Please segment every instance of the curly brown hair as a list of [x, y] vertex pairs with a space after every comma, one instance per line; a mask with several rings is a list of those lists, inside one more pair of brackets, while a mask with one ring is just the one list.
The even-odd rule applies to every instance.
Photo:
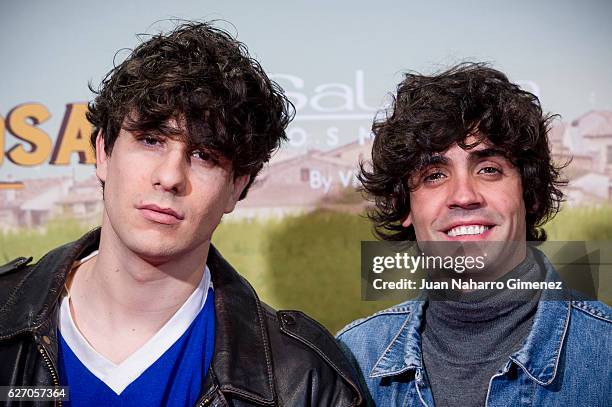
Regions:
[[544, 114], [537, 97], [509, 81], [503, 73], [482, 63], [462, 63], [436, 75], [428, 76], [409, 72], [399, 85], [391, 109], [384, 119], [375, 121], [372, 128], [375, 137], [373, 146], [371, 167], [362, 162], [359, 176], [366, 194], [375, 204], [367, 215], [374, 223], [376, 233], [379, 238], [392, 241], [417, 240], [413, 226], [406, 228], [400, 224], [410, 212], [410, 178], [421, 170], [428, 157], [435, 153], [442, 153], [456, 143], [463, 149], [473, 148], [475, 144], [465, 145], [468, 136], [479, 135], [476, 145], [486, 139], [501, 151], [518, 170], [521, 176], [526, 214], [527, 241], [546, 241], [546, 232], [540, 227], [557, 214], [564, 195], [559, 188], [567, 182], [560, 180], [561, 166], [556, 166], [551, 159], [547, 134], [554, 115]]
[[137, 132], [177, 133], [167, 123], [173, 118], [184, 124], [189, 145], [205, 148], [213, 155], [219, 155], [229, 160], [235, 177], [247, 174], [252, 178], [239, 199], [244, 198], [250, 185], [271, 155], [287, 137], [285, 131], [294, 114], [294, 108], [280, 87], [265, 74], [259, 63], [250, 56], [245, 45], [224, 31], [204, 22], [184, 22], [169, 33], [155, 35], [135, 48], [123, 62], [111, 70], [102, 81], [98, 90], [90, 89], [98, 95], [89, 106], [88, 119], [93, 125], [91, 140], [93, 147], [99, 131], [103, 135], [106, 153], [110, 155], [121, 128]]

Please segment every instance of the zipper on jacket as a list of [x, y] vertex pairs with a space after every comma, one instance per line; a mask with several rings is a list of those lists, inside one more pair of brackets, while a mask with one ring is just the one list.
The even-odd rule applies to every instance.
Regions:
[[[42, 345], [38, 344], [37, 345], [37, 349], [38, 347], [39, 351], [43, 357], [43, 359], [51, 374], [52, 379], [55, 386], [58, 387], [60, 386], [59, 380], [56, 372], [46, 351]], [[55, 404], [61, 407], [62, 403], [61, 399], [53, 401]]]
[[194, 407], [204, 407], [210, 405], [210, 404], [213, 400], [215, 395], [215, 390], [213, 387], [212, 392], [210, 389], [206, 392], [198, 399], [194, 405]]

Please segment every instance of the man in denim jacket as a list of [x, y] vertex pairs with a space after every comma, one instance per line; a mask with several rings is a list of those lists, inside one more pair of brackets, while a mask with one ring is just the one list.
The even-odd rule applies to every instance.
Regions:
[[[509, 249], [494, 252], [488, 277], [492, 281], [500, 281], [551, 282], [559, 279], [550, 262], [540, 251], [528, 248], [527, 241], [545, 242], [547, 233], [540, 227], [557, 213], [563, 195], [560, 189], [559, 170], [551, 160], [547, 134], [552, 116], [544, 115], [537, 97], [509, 82], [504, 74], [481, 64], [462, 64], [432, 77], [409, 73], [398, 87], [391, 113], [373, 125], [374, 140], [372, 167], [362, 167], [361, 177], [365, 190], [377, 204], [370, 214], [380, 238], [391, 241], [442, 242], [504, 243]], [[355, 362], [369, 391], [370, 403], [381, 406], [612, 406], [611, 390], [612, 311], [602, 302], [578, 300], [569, 290], [534, 290], [526, 298], [511, 290], [485, 290], [459, 291], [458, 302], [443, 296], [444, 301], [435, 301], [430, 290], [416, 300], [408, 301], [352, 323], [338, 334], [338, 339]]]

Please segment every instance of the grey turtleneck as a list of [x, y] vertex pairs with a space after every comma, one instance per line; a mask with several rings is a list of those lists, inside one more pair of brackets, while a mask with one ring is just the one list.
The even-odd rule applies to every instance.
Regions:
[[[539, 293], [509, 290], [480, 290], [461, 294], [452, 300], [429, 300], [426, 308], [422, 336], [423, 361], [436, 407], [455, 406], [467, 407], [474, 406], [484, 406], [490, 379], [497, 372], [502, 369], [511, 354], [518, 349], [531, 328], [539, 298]], [[523, 281], [541, 281], [541, 270], [529, 249], [528, 255], [519, 265], [500, 279], [519, 278]]]

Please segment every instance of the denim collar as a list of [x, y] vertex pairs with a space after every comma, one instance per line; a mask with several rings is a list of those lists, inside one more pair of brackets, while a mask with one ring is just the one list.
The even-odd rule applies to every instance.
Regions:
[[[562, 348], [569, 324], [571, 308], [569, 293], [564, 290], [560, 293], [549, 290], [543, 290], [531, 331], [518, 351], [511, 355], [510, 359], [524, 370], [526, 374], [540, 385], [547, 385], [553, 382], [556, 375]], [[546, 282], [561, 281], [549, 260], [540, 252], [536, 250], [539, 262], [546, 272]]]
[[396, 334], [383, 353], [378, 359], [370, 373], [370, 378], [379, 377], [385, 377], [398, 375], [412, 369], [419, 369], [422, 367], [421, 346], [421, 337], [420, 330], [423, 316], [425, 301], [425, 295], [422, 293], [415, 301], [411, 301], [408, 310], [408, 316], [397, 334]]
[[[562, 299], [558, 293], [550, 293], [551, 290], [543, 290], [531, 330], [518, 351], [509, 356], [509, 359], [523, 369], [528, 376], [541, 385], [548, 385], [554, 380], [559, 362], [562, 346], [568, 329], [571, 308], [569, 299], [564, 291]], [[423, 292], [417, 299], [408, 303], [408, 316], [400, 329], [377, 360], [369, 374], [369, 378], [396, 376], [412, 369], [418, 370], [423, 368], [421, 348], [421, 327], [424, 315], [426, 297]], [[535, 249], [541, 267], [546, 271], [546, 281], [559, 281], [559, 277], [546, 257]]]

